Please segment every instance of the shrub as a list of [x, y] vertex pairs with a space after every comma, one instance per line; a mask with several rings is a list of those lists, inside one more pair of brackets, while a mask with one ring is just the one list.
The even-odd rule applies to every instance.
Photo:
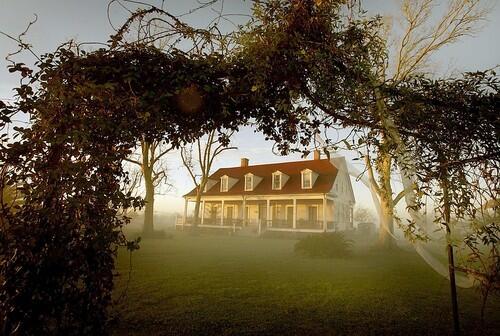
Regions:
[[343, 233], [326, 233], [319, 235], [310, 235], [299, 240], [295, 245], [295, 252], [312, 257], [322, 257], [326, 258], [343, 257], [350, 255], [351, 251], [352, 241], [345, 238]]

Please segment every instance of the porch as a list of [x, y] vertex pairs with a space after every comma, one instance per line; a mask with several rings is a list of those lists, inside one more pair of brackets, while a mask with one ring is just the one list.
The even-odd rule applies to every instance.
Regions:
[[[203, 198], [201, 202], [198, 220], [198, 228], [228, 229], [235, 232], [239, 230], [251, 230], [258, 234], [264, 231], [307, 232], [315, 233], [334, 231], [338, 229], [334, 216], [334, 201], [326, 195], [308, 196], [292, 198], [262, 197], [246, 197], [218, 199]], [[188, 216], [189, 206], [194, 207], [195, 199], [185, 198], [184, 216], [177, 218], [176, 228], [181, 229], [195, 225], [195, 220], [193, 216]]]

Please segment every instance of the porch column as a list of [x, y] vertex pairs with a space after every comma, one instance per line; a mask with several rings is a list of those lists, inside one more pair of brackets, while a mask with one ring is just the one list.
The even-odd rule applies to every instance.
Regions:
[[221, 203], [221, 220], [220, 225], [223, 226], [224, 224], [224, 200], [222, 200]]
[[184, 210], [183, 223], [183, 227], [186, 223], [187, 225], [187, 214], [188, 200], [186, 197], [185, 200]]
[[297, 215], [297, 200], [295, 197], [293, 200], [293, 229], [296, 229]]
[[246, 197], [244, 196], [243, 195], [242, 212], [243, 212], [242, 216], [243, 222], [242, 221], [242, 226], [246, 226], [247, 217], [246, 214], [247, 216], [246, 207]]
[[271, 218], [270, 211], [270, 201], [271, 200], [267, 199], [266, 217], [267, 224], [266, 222], [267, 225], [268, 223], [270, 228], [272, 226], [272, 222], [270, 216]]
[[204, 219], [205, 207], [205, 200], [203, 200], [202, 203], [201, 219], [201, 225], [205, 224], [204, 223]]
[[326, 215], [327, 199], [325, 194], [323, 197], [323, 231], [326, 232], [327, 230], [327, 220]]

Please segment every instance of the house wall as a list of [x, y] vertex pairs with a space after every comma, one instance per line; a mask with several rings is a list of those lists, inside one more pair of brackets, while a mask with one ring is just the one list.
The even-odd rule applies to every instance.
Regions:
[[[308, 208], [311, 206], [317, 207], [318, 214], [317, 216], [318, 220], [322, 220], [323, 212], [323, 208], [322, 201], [312, 201], [304, 200], [306, 201], [297, 200], [297, 220], [308, 220], [309, 214]], [[286, 220], [287, 212], [287, 207], [293, 206], [293, 202], [289, 202], [277, 203], [271, 204], [270, 214], [272, 219]], [[247, 219], [253, 222], [259, 221], [259, 205], [261, 208], [261, 218], [266, 220], [267, 216], [266, 203], [262, 204], [249, 204], [245, 206], [248, 208]], [[330, 200], [327, 207], [327, 221], [333, 221], [333, 204]], [[278, 212], [277, 207], [281, 207]]]
[[342, 202], [337, 202], [336, 200], [335, 205], [334, 218], [334, 222], [336, 222], [339, 230], [347, 230], [352, 228], [350, 226], [352, 222], [351, 213], [352, 209], [352, 205]]
[[[323, 220], [323, 200], [297, 200], [297, 220], [309, 220], [309, 206], [317, 207], [318, 214], [317, 215], [318, 220]], [[259, 206], [261, 213], [261, 218], [266, 219], [267, 215], [266, 202], [254, 203], [248, 201], [246, 205], [247, 211], [247, 219], [255, 221], [259, 220]], [[272, 201], [270, 211], [271, 217], [278, 215], [278, 218], [274, 217], [274, 219], [286, 220], [286, 208], [294, 205], [292, 201]], [[228, 207], [233, 207], [233, 218], [243, 218], [243, 209], [242, 202], [232, 201], [226, 201], [224, 204], [224, 216], [227, 217], [228, 211]], [[209, 202], [205, 202], [204, 218], [208, 219], [213, 217], [212, 212], [214, 210], [216, 214], [215, 218], [220, 218], [221, 212], [221, 202]], [[334, 217], [335, 213], [334, 209], [334, 205], [332, 201], [328, 199], [327, 204], [327, 211], [326, 213], [327, 221], [334, 221]], [[278, 207], [281, 207], [280, 211], [274, 210]]]
[[344, 163], [339, 161], [335, 161], [335, 165], [340, 166], [339, 171], [331, 191], [331, 194], [335, 197], [334, 208], [333, 221], [337, 223], [337, 228], [340, 230], [348, 230], [352, 228], [352, 209], [355, 202], [350, 177]]
[[[222, 202], [205, 202], [205, 208], [202, 212], [205, 219], [210, 219], [215, 218], [220, 221], [221, 216]], [[242, 207], [240, 202], [234, 201], [224, 202], [224, 218], [228, 218], [228, 208], [233, 207], [233, 218], [241, 218], [242, 214]]]
[[205, 207], [203, 211], [202, 209], [204, 220], [209, 221], [213, 219], [220, 221], [221, 213], [221, 203], [219, 202], [205, 202]]
[[[317, 213], [316, 219], [318, 228], [322, 228], [323, 214], [323, 200], [320, 194], [317, 199], [297, 199], [296, 204], [296, 212], [297, 228], [304, 227], [304, 225], [315, 225], [309, 222], [309, 208], [312, 207], [316, 209]], [[250, 200], [245, 202], [247, 214], [248, 225], [258, 225], [259, 219], [267, 220], [267, 200]], [[285, 200], [270, 200], [270, 219], [285, 221], [279, 225], [291, 226], [292, 218], [287, 218], [288, 213], [287, 208], [293, 207], [293, 199]], [[203, 223], [214, 225], [220, 224], [222, 211], [221, 212], [222, 204], [221, 200], [205, 200], [205, 206], [202, 210], [204, 219]], [[339, 204], [331, 200], [327, 200], [326, 215], [326, 220], [328, 223], [328, 229], [332, 228], [332, 222], [337, 222], [337, 229], [344, 229], [345, 225], [338, 225], [338, 222], [348, 214], [348, 205], [342, 204], [344, 213], [338, 213]], [[224, 215], [225, 221], [228, 217], [228, 208], [233, 207], [233, 219], [243, 219], [243, 200], [224, 200]]]
[[261, 209], [261, 215], [262, 219], [265, 219], [267, 214], [266, 213], [266, 204], [249, 204], [245, 206], [248, 208], [247, 216], [247, 220], [249, 220], [250, 224], [257, 224], [259, 219], [259, 206]]

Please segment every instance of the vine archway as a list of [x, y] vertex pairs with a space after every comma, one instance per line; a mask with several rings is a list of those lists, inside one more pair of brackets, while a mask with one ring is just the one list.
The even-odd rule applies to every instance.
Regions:
[[[122, 208], [142, 206], [142, 200], [121, 192], [120, 183], [128, 178], [121, 163], [130, 153], [139, 138], [165, 141], [176, 147], [193, 140], [214, 129], [221, 128], [234, 130], [252, 119], [268, 139], [277, 141], [280, 152], [289, 152], [293, 143], [305, 147], [317, 132], [319, 125], [341, 121], [353, 125], [373, 125], [373, 120], [360, 119], [354, 101], [364, 96], [359, 84], [368, 80], [366, 70], [372, 58], [365, 33], [371, 29], [363, 23], [345, 29], [330, 18], [338, 19], [338, 3], [319, 4], [298, 1], [285, 4], [280, 17], [281, 33], [276, 35], [271, 26], [260, 32], [270, 44], [264, 49], [251, 33], [245, 46], [229, 56], [217, 52], [189, 54], [172, 47], [167, 53], [142, 42], [127, 44], [114, 39], [109, 47], [87, 53], [66, 45], [41, 58], [36, 74], [22, 64], [14, 64], [10, 70], [19, 73], [28, 82], [17, 89], [19, 101], [15, 106], [0, 105], [0, 127], [10, 123], [10, 117], [19, 112], [27, 113], [31, 126], [17, 129], [17, 137], [0, 151], [0, 161], [8, 168], [0, 182], [7, 184], [17, 184], [23, 193], [23, 206], [1, 205], [2, 229], [0, 239], [1, 272], [4, 282], [0, 289], [0, 309], [7, 312], [6, 334], [17, 332], [21, 334], [99, 334], [105, 332], [107, 309], [111, 300], [115, 251], [119, 245], [135, 248], [135, 242], [127, 242], [121, 230], [129, 219], [117, 215]], [[322, 111], [332, 111], [325, 122], [323, 113], [317, 113], [318, 103]], [[318, 30], [326, 43], [318, 45]], [[189, 30], [182, 26], [183, 34], [194, 34]], [[329, 45], [342, 45], [332, 51]]]
[[[14, 211], [4, 207], [2, 215], [8, 226], [2, 243], [3, 273], [7, 281], [1, 290], [2, 306], [18, 308], [9, 317], [7, 329], [15, 330], [19, 321], [25, 321], [24, 330], [57, 330], [62, 333], [77, 329], [100, 330], [104, 327], [103, 316], [110, 300], [113, 281], [113, 257], [117, 246], [127, 244], [121, 230], [129, 219], [117, 216], [121, 208], [141, 206], [142, 200], [121, 193], [120, 182], [127, 178], [121, 163], [130, 153], [139, 139], [164, 140], [177, 147], [215, 128], [235, 129], [251, 117], [249, 95], [232, 93], [236, 78], [238, 90], [246, 90], [234, 72], [239, 66], [226, 64], [218, 55], [196, 58], [188, 57], [180, 52], [164, 53], [152, 47], [133, 45], [117, 49], [103, 49], [88, 54], [62, 48], [42, 59], [39, 72], [33, 77], [40, 87], [35, 93], [28, 84], [19, 88], [23, 111], [29, 114], [32, 126], [18, 131], [21, 138], [3, 152], [2, 161], [11, 168], [3, 181], [22, 184], [24, 205]], [[25, 291], [19, 292], [19, 282], [24, 283]], [[14, 70], [25, 71], [18, 64]], [[56, 315], [64, 320], [53, 320]], [[73, 316], [67, 312], [79, 312]]]

